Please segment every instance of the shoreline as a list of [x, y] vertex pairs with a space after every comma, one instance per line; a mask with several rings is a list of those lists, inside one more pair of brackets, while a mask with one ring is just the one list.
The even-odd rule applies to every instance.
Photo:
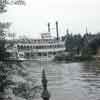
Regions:
[[79, 62], [86, 61], [97, 60], [92, 56], [67, 56], [62, 55], [58, 56], [55, 56], [55, 59], [53, 60], [58, 61], [62, 61], [75, 62]]

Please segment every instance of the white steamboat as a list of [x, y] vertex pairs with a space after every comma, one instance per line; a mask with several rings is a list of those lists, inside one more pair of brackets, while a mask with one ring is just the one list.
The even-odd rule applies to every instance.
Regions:
[[[58, 37], [54, 38], [51, 36], [50, 28], [50, 24], [48, 22], [48, 31], [47, 33], [43, 33], [41, 34], [41, 38], [39, 39], [28, 39], [22, 38], [24, 39], [19, 39], [16, 44], [15, 44], [13, 49], [15, 48], [15, 50], [11, 50], [11, 51], [16, 52], [15, 55], [17, 55], [17, 57], [16, 58], [20, 60], [39, 60], [43, 61], [41, 60], [45, 61], [48, 60], [52, 60], [57, 53], [59, 53], [64, 52], [65, 48], [64, 41], [60, 40], [58, 33], [58, 22], [56, 22], [56, 26], [57, 36]], [[13, 54], [12, 52], [11, 53]]]
[[53, 38], [52, 38], [50, 33], [44, 33], [42, 34], [41, 35], [41, 39], [31, 39], [23, 40], [23, 39], [18, 42], [17, 45], [18, 54], [18, 58], [22, 59], [37, 60], [42, 60], [40, 61], [44, 60], [42, 61], [48, 60], [52, 60], [57, 53], [65, 52], [64, 51], [65, 49], [64, 42], [59, 39]]

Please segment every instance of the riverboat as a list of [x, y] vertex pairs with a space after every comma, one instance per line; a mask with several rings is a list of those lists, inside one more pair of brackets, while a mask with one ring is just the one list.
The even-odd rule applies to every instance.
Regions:
[[51, 61], [55, 56], [56, 55], [61, 53], [65, 51], [65, 46], [64, 41], [61, 40], [58, 33], [58, 22], [56, 22], [56, 26], [57, 36], [56, 38], [52, 37], [50, 30], [50, 25], [48, 22], [48, 32], [44, 33], [41, 33], [41, 37], [37, 39], [30, 39], [26, 38], [18, 39], [15, 44], [13, 48], [11, 49], [10, 50], [10, 51], [14, 58], [16, 57], [17, 60], [33, 60], [46, 61], [50, 60]]
[[18, 59], [29, 60], [42, 60], [40, 61], [52, 60], [57, 53], [59, 53], [64, 52], [65, 48], [64, 43], [64, 41], [59, 40], [61, 39], [52, 38], [50, 34], [51, 33], [43, 33], [42, 32], [41, 37], [40, 39], [20, 39], [16, 45], [18, 57]]

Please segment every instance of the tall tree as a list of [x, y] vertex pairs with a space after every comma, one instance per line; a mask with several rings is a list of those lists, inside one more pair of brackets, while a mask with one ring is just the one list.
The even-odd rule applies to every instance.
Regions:
[[[0, 100], [4, 100], [5, 96], [4, 98], [5, 89], [10, 83], [8, 80], [9, 74], [10, 74], [12, 69], [11, 65], [8, 64], [6, 60], [9, 56], [9, 53], [6, 52], [6, 42], [7, 44], [6, 40], [5, 35], [6, 37], [5, 29], [9, 28], [10, 27], [10, 23], [7, 22], [7, 23], [0, 22]], [[7, 5], [14, 4], [18, 5], [25, 4], [24, 1], [18, 0], [10, 1], [12, 0], [0, 0], [0, 14], [6, 13], [7, 11]]]
[[[5, 38], [6, 34], [5, 29], [9, 28], [11, 24], [9, 22], [5, 23], [0, 22], [0, 61], [5, 60], [8, 56], [9, 58], [9, 54], [6, 52], [6, 39]], [[22, 0], [0, 0], [0, 14], [6, 13], [7, 11], [7, 5], [12, 5], [10, 4], [19, 5], [25, 5], [25, 2]]]

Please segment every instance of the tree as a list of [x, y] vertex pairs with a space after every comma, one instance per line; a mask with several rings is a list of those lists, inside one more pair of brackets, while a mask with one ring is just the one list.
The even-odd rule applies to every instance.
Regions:
[[[6, 41], [5, 36], [6, 34], [5, 29], [9, 28], [11, 24], [8, 22], [6, 23], [0, 23], [0, 61], [7, 59], [9, 57], [9, 53], [6, 52]], [[7, 11], [7, 5], [13, 4], [18, 5], [25, 5], [25, 2], [22, 0], [12, 0], [14, 1], [8, 0], [0, 0], [0, 14], [8, 12]]]
[[[9, 57], [9, 53], [7, 53], [6, 48], [6, 44], [7, 42], [5, 36], [6, 35], [5, 30], [6, 29], [10, 27], [10, 23], [6, 22], [8, 23], [1, 23], [0, 21], [0, 100], [4, 100], [4, 96], [3, 96], [5, 92], [5, 88], [6, 88], [11, 84], [12, 84], [8, 79], [9, 76], [12, 71], [12, 65], [8, 63], [9, 62], [5, 60]], [[0, 14], [8, 12], [7, 11], [7, 5], [14, 4], [18, 4], [16, 5], [20, 4], [18, 5], [22, 4], [22, 1], [16, 0], [12, 2], [9, 1], [11, 0], [0, 0]], [[24, 5], [24, 0], [23, 3]]]
[[83, 39], [83, 54], [87, 55], [91, 55], [96, 54], [97, 49], [100, 45], [100, 36], [99, 32], [96, 34], [91, 34], [87, 33], [89, 34], [84, 34]]
[[70, 52], [71, 51], [76, 51], [76, 53], [80, 53], [79, 52], [81, 49], [83, 44], [82, 37], [80, 34], [75, 35], [71, 34], [70, 35], [67, 31], [67, 35], [65, 37], [65, 44], [66, 50]]
[[88, 44], [89, 48], [91, 48], [92, 52], [92, 54], [96, 54], [97, 50], [100, 46], [100, 34], [96, 34], [92, 41]]
[[[10, 28], [10, 23], [0, 23], [0, 100], [13, 100], [13, 99], [11, 96], [7, 95], [7, 93], [10, 94], [7, 91], [10, 89], [10, 93], [13, 92], [11, 93], [15, 96], [14, 100], [15, 98], [19, 97], [17, 98], [21, 97], [21, 100], [23, 100], [24, 97], [24, 100], [28, 100], [26, 99], [32, 100], [34, 100], [30, 98], [33, 98], [37, 92], [37, 91], [41, 89], [40, 86], [34, 86], [34, 81], [33, 83], [31, 79], [30, 81], [30, 77], [26, 75], [30, 74], [29, 73], [28, 74], [26, 70], [24, 66], [24, 69], [20, 62], [10, 62], [5, 58], [9, 57], [8, 53], [5, 51], [7, 50], [6, 47], [7, 42], [5, 36], [5, 28], [6, 30], [9, 26]], [[2, 3], [0, 0], [0, 14], [8, 12], [7, 11], [7, 5], [9, 4], [13, 4], [11, 3], [18, 5], [23, 4], [25, 5], [24, 1], [20, 0], [16, 0], [10, 3], [9, 1], [11, 0], [2, 0]], [[19, 77], [20, 78], [24, 80], [25, 82], [26, 83], [21, 82], [19, 83], [13, 82], [13, 79], [12, 81], [14, 74], [17, 78], [17, 82]], [[31, 82], [31, 86], [30, 88], [30, 84]], [[13, 88], [11, 87], [12, 85], [13, 87]], [[29, 77], [29, 80], [28, 78]], [[25, 78], [27, 79], [24, 79]]]

